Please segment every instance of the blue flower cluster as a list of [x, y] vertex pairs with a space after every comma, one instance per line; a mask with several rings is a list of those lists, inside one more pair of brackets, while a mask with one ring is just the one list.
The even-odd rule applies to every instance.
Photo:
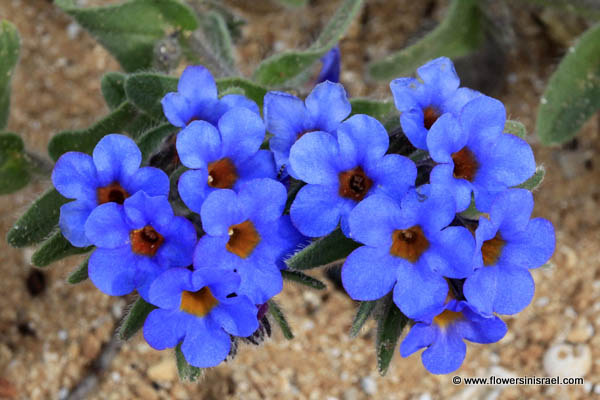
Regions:
[[[405, 155], [390, 153], [390, 139], [384, 126], [372, 116], [351, 113], [352, 107], [342, 84], [323, 79], [304, 100], [283, 92], [268, 92], [264, 99], [264, 120], [256, 103], [241, 95], [218, 96], [217, 86], [210, 72], [202, 66], [187, 67], [180, 78], [177, 92], [167, 94], [162, 101], [164, 115], [172, 125], [181, 128], [176, 137], [177, 155], [185, 169], [177, 183], [178, 196], [189, 210], [174, 210], [169, 200], [169, 177], [161, 169], [141, 165], [141, 153], [132, 139], [115, 133], [102, 138], [91, 155], [69, 151], [58, 160], [51, 179], [59, 193], [73, 201], [61, 206], [60, 231], [75, 246], [96, 246], [89, 260], [89, 277], [98, 288], [109, 295], [124, 295], [136, 290], [143, 299], [157, 307], [149, 314], [143, 329], [146, 342], [160, 350], [180, 345], [187, 362], [196, 367], [213, 367], [227, 358], [237, 337], [250, 337], [260, 326], [264, 305], [283, 289], [284, 260], [307, 239], [328, 235], [339, 227], [348, 238], [363, 244], [346, 257], [341, 278], [347, 293], [355, 300], [376, 300], [392, 292], [396, 306], [415, 323], [400, 347], [404, 357], [424, 347], [423, 364], [433, 373], [448, 373], [460, 367], [466, 351], [463, 339], [481, 343], [495, 342], [504, 336], [507, 327], [495, 314], [516, 314], [530, 302], [535, 288], [529, 270], [545, 263], [555, 250], [552, 224], [540, 218], [530, 219], [534, 200], [528, 190], [513, 188], [532, 176], [536, 167], [530, 146], [520, 138], [504, 133], [505, 109], [499, 101], [461, 87], [451, 62], [443, 57], [418, 68], [419, 79], [405, 78], [392, 81], [391, 88], [405, 135], [416, 148], [427, 152], [428, 171]], [[339, 49], [324, 58], [324, 75], [336, 81], [339, 75]], [[473, 203], [484, 216], [477, 221], [460, 215]], [[290, 180], [303, 185], [297, 193], [286, 186]]]

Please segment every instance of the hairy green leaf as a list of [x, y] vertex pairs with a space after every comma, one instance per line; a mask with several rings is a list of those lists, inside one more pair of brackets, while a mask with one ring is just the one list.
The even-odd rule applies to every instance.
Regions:
[[194, 382], [203, 376], [204, 370], [190, 365], [186, 360], [181, 350], [181, 343], [176, 346], [175, 353], [176, 357], [176, 363], [179, 376], [182, 381], [187, 381]]
[[151, 129], [141, 135], [137, 141], [137, 145], [142, 153], [142, 163], [147, 163], [151, 155], [155, 152], [165, 139], [179, 130], [179, 128], [175, 127], [168, 123], [163, 124]]
[[162, 99], [167, 93], [177, 91], [178, 78], [156, 73], [138, 73], [128, 76], [125, 82], [125, 92], [129, 101], [142, 111], [157, 120], [164, 120], [161, 102]]
[[285, 317], [283, 312], [279, 306], [273, 299], [268, 301], [269, 308], [269, 312], [272, 316], [279, 326], [283, 334], [286, 339], [290, 340], [294, 338], [292, 331]]
[[130, 72], [152, 67], [154, 45], [166, 35], [181, 31], [183, 37], [199, 26], [193, 10], [178, 0], [131, 0], [118, 4], [99, 7], [81, 8], [77, 7], [74, 0], [55, 0], [55, 4], [72, 17], [95, 37], [108, 51], [112, 53], [126, 71]]
[[11, 80], [14, 69], [18, 61], [20, 49], [20, 40], [18, 32], [14, 25], [5, 20], [0, 22], [0, 130], [6, 126], [8, 120], [10, 105]]
[[388, 56], [382, 60], [373, 62], [369, 66], [369, 74], [374, 78], [380, 80], [390, 80], [402, 76], [410, 75], [420, 66], [432, 59], [443, 56], [454, 58], [463, 56], [480, 47], [484, 40], [483, 19], [478, 4], [478, 0], [454, 0], [444, 20], [432, 31], [416, 43]]
[[254, 80], [260, 84], [271, 87], [274, 86], [283, 86], [287, 83], [301, 74], [309, 68], [337, 43], [346, 31], [363, 4], [363, 0], [345, 0], [330, 20], [314, 43], [306, 50], [287, 51], [270, 57], [262, 62], [258, 67], [254, 73]]
[[300, 7], [306, 5], [307, 1], [308, 0], [277, 0], [278, 2], [287, 7]]
[[111, 110], [116, 108], [122, 104], [127, 98], [125, 92], [124, 86], [127, 75], [119, 72], [109, 72], [104, 74], [101, 80], [101, 90], [107, 104]]
[[200, 21], [200, 26], [202, 34], [202, 42], [207, 44], [208, 48], [204, 50], [205, 56], [213, 60], [217, 67], [225, 73], [231, 72], [235, 69], [235, 65], [232, 41], [229, 30], [225, 21], [219, 12], [213, 11], [209, 11], [201, 16]]
[[563, 143], [571, 139], [591, 115], [600, 109], [600, 22], [581, 35], [575, 46], [570, 48], [567, 54], [562, 60], [550, 79], [541, 100], [536, 122], [536, 130], [542, 143], [547, 145]]
[[507, 120], [505, 124], [504, 131], [504, 133], [508, 133], [519, 137], [524, 139], [527, 135], [527, 131], [525, 127], [521, 122], [514, 120]]
[[359, 306], [350, 331], [350, 337], [354, 338], [358, 335], [365, 323], [371, 315], [377, 304], [377, 300], [373, 301], [362, 301]]
[[119, 337], [123, 340], [127, 340], [134, 336], [143, 326], [146, 319], [152, 310], [156, 309], [157, 307], [147, 302], [140, 297], [135, 302], [127, 314], [122, 324], [119, 329]]
[[217, 86], [220, 94], [221, 94], [228, 89], [234, 87], [241, 88], [244, 92], [245, 96], [252, 100], [256, 102], [260, 109], [262, 109], [264, 98], [267, 92], [267, 89], [250, 81], [243, 78], [235, 77], [229, 77], [217, 80]]
[[88, 279], [88, 267], [89, 255], [77, 268], [76, 270], [75, 270], [68, 276], [67, 281], [70, 284], [77, 284], [84, 281]]
[[22, 217], [21, 216], [7, 234], [7, 240], [10, 245], [14, 247], [23, 247], [38, 243], [46, 239], [51, 232], [57, 227], [59, 218], [60, 207], [70, 200], [63, 197], [54, 189], [50, 189], [37, 199], [32, 204]]
[[540, 186], [544, 179], [545, 173], [545, 169], [542, 165], [536, 167], [536, 171], [533, 176], [523, 183], [515, 187], [526, 189], [530, 191], [534, 191]]
[[319, 280], [310, 276], [299, 271], [287, 270], [282, 270], [281, 274], [284, 280], [288, 280], [319, 290], [325, 289], [326, 285]]
[[341, 259], [346, 257], [355, 249], [361, 245], [345, 236], [339, 228], [331, 234], [315, 241], [285, 261], [289, 268], [296, 270], [304, 270], [319, 267]]
[[391, 101], [378, 101], [361, 98], [355, 98], [350, 100], [352, 108], [351, 115], [358, 114], [366, 114], [380, 121], [384, 121], [390, 118], [390, 114], [398, 114], [393, 102]]
[[0, 194], [8, 194], [16, 191], [22, 188], [28, 184], [30, 180], [30, 175], [27, 155], [25, 154], [23, 141], [19, 136], [13, 133], [0, 133]]
[[40, 267], [44, 267], [54, 262], [69, 256], [79, 254], [83, 254], [92, 250], [93, 246], [83, 247], [75, 247], [63, 236], [61, 232], [57, 232], [47, 240], [43, 242], [39, 249], [34, 252], [31, 259], [33, 265]]
[[387, 372], [392, 358], [396, 351], [396, 346], [401, 333], [408, 321], [408, 319], [397, 307], [394, 303], [391, 296], [387, 296], [383, 301], [385, 301], [383, 314], [379, 317], [376, 337], [377, 365], [380, 375], [384, 376]]

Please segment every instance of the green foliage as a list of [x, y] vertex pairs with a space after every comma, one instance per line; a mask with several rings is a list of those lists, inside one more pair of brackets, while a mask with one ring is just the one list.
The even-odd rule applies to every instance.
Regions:
[[176, 363], [179, 376], [182, 381], [187, 381], [194, 382], [203, 376], [203, 369], [192, 366], [187, 362], [181, 350], [181, 344], [178, 344], [175, 349]]
[[175, 127], [168, 123], [163, 124], [151, 129], [141, 135], [137, 141], [137, 144], [142, 154], [142, 162], [143, 164], [147, 163], [150, 157], [157, 148], [162, 144], [165, 139], [179, 130], [179, 128]]
[[381, 301], [384, 301], [384, 310], [382, 315], [378, 317], [378, 322], [376, 338], [377, 365], [380, 375], [384, 376], [387, 372], [390, 363], [393, 356], [397, 350], [396, 346], [401, 333], [408, 321], [408, 319], [397, 307], [394, 303], [391, 296], [389, 295]]
[[14, 192], [22, 188], [28, 184], [30, 180], [30, 176], [27, 156], [24, 151], [24, 145], [22, 139], [17, 135], [13, 133], [0, 133], [0, 195]]
[[259, 84], [271, 87], [280, 86], [284, 86], [307, 70], [328, 51], [335, 46], [346, 31], [363, 4], [363, 0], [345, 0], [335, 14], [330, 20], [314, 43], [306, 50], [288, 51], [275, 55], [263, 61], [258, 67], [254, 73], [254, 80]]
[[0, 21], [0, 130], [4, 128], [8, 121], [10, 105], [11, 80], [14, 69], [18, 61], [20, 49], [20, 39], [17, 31], [14, 25], [7, 21]]
[[217, 80], [217, 86], [220, 94], [231, 88], [241, 88], [245, 96], [256, 102], [261, 110], [263, 106], [264, 97], [267, 93], [267, 89], [248, 80], [242, 78], [236, 77], [230, 77], [228, 78], [224, 78]]
[[119, 337], [123, 340], [127, 340], [134, 336], [143, 326], [146, 319], [152, 310], [156, 309], [157, 307], [147, 302], [140, 297], [135, 302], [127, 314], [122, 325], [119, 327]]
[[596, 24], [582, 35], [575, 46], [569, 50], [550, 79], [541, 100], [536, 122], [536, 130], [542, 143], [547, 145], [563, 143], [571, 139], [591, 115], [600, 109], [600, 24]]
[[312, 243], [288, 259], [286, 263], [290, 269], [299, 270], [304, 270], [319, 267], [341, 259], [346, 257], [355, 249], [361, 245], [345, 236], [340, 229], [336, 229], [334, 232], [327, 236], [317, 240]]
[[200, 30], [196, 34], [201, 37], [192, 37], [188, 43], [191, 50], [195, 50], [204, 65], [213, 67], [217, 76], [226, 75], [231, 75], [235, 69], [233, 46], [229, 30], [225, 21], [219, 12], [214, 11], [210, 11], [201, 15], [200, 20]]
[[371, 315], [377, 304], [377, 300], [373, 301], [362, 301], [359, 306], [350, 331], [350, 337], [354, 338], [358, 335], [360, 331], [368, 319]]
[[281, 4], [287, 7], [300, 7], [306, 5], [307, 1], [308, 0], [278, 0]]
[[31, 260], [33, 264], [38, 267], [45, 267], [54, 262], [69, 256], [79, 254], [83, 254], [92, 250], [93, 246], [83, 247], [75, 247], [63, 236], [61, 232], [57, 232], [48, 239], [42, 243], [40, 247], [32, 256]]
[[279, 306], [273, 299], [268, 301], [269, 308], [269, 312], [273, 318], [279, 326], [283, 334], [286, 339], [290, 340], [294, 338], [292, 331], [285, 317], [283, 312]]
[[108, 72], [101, 78], [101, 91], [109, 108], [112, 110], [121, 105], [127, 98], [125, 92], [124, 85], [127, 75], [119, 72]]
[[88, 279], [88, 267], [89, 255], [77, 268], [77, 269], [72, 272], [67, 279], [68, 284], [77, 284], [84, 281]]
[[443, 56], [454, 58], [463, 56], [480, 47], [484, 40], [483, 21], [482, 14], [478, 5], [478, 0], [454, 0], [444, 20], [432, 31], [416, 43], [386, 57], [382, 60], [373, 62], [369, 66], [369, 73], [374, 79], [383, 80], [388, 80], [412, 74], [420, 66], [432, 59]]
[[530, 191], [534, 191], [540, 186], [543, 181], [545, 174], [545, 168], [542, 166], [537, 166], [536, 171], [532, 177], [522, 184], [517, 186], [517, 188], [521, 188], [526, 189]]
[[314, 289], [321, 290], [326, 288], [325, 284], [319, 280], [301, 272], [300, 271], [282, 270], [281, 274], [284, 280], [292, 281], [310, 287]]
[[505, 124], [504, 131], [504, 133], [508, 133], [519, 137], [524, 139], [527, 135], [527, 131], [525, 127], [521, 122], [513, 120], [507, 120]]
[[32, 204], [22, 217], [19, 219], [7, 234], [7, 240], [10, 245], [14, 247], [23, 247], [38, 243], [42, 241], [57, 227], [59, 218], [60, 207], [70, 200], [63, 197], [54, 189], [50, 189], [37, 199]]
[[114, 55], [124, 69], [129, 72], [152, 67], [154, 45], [168, 34], [181, 31], [183, 36], [187, 35], [198, 26], [198, 22], [193, 11], [187, 6], [176, 0], [130, 0], [120, 4], [99, 7], [81, 8], [77, 7], [74, 0], [56, 0], [55, 4], [72, 17], [87, 30]]
[[366, 114], [382, 122], [390, 118], [391, 114], [398, 114], [394, 105], [393, 101], [378, 101], [361, 98], [354, 98], [350, 100], [352, 108], [351, 115], [358, 114]]

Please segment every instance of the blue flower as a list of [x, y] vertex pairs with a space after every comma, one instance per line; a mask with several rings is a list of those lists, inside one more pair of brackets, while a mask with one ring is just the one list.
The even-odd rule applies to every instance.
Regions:
[[466, 354], [466, 345], [462, 339], [477, 343], [491, 343], [496, 342], [503, 338], [507, 331], [507, 326], [501, 319], [495, 316], [485, 316], [478, 314], [476, 310], [466, 302], [451, 299], [445, 306], [443, 311], [435, 317], [431, 323], [418, 322], [414, 325], [401, 344], [400, 353], [404, 358], [422, 348], [427, 348], [421, 355], [423, 364], [428, 371], [435, 374], [445, 374], [455, 371], [461, 366]]
[[264, 123], [258, 115], [244, 108], [236, 108], [226, 112], [218, 122], [218, 129], [210, 123], [203, 121], [194, 121], [178, 135], [176, 145], [181, 162], [187, 167], [192, 169], [184, 173], [180, 178], [178, 184], [178, 191], [183, 201], [192, 211], [200, 213], [203, 202], [209, 194], [219, 189], [238, 189], [243, 182], [257, 178], [276, 178], [276, 172], [272, 154], [266, 150], [259, 150], [265, 135]]
[[316, 237], [325, 235], [333, 231], [341, 220], [341, 227], [346, 235], [350, 235], [348, 224], [348, 216], [353, 208], [363, 199], [375, 193], [385, 193], [399, 200], [415, 182], [416, 174], [416, 167], [412, 161], [405, 157], [395, 154], [386, 155], [389, 143], [388, 135], [384, 127], [374, 118], [359, 114], [353, 116], [339, 126], [335, 136], [321, 131], [307, 133], [293, 145], [290, 154], [290, 163], [294, 172], [293, 176], [307, 183], [298, 193], [291, 207], [290, 213], [293, 222], [300, 232], [307, 236]]
[[443, 307], [448, 291], [447, 278], [465, 278], [473, 272], [472, 261], [475, 244], [472, 234], [464, 227], [448, 226], [454, 218], [454, 202], [446, 193], [438, 191], [433, 187], [421, 187], [422, 193], [413, 190], [399, 203], [384, 195], [374, 195], [361, 202], [350, 214], [350, 228], [354, 239], [364, 244], [349, 255], [342, 268], [342, 283], [348, 294], [355, 300], [374, 300], [382, 297], [393, 289], [393, 298], [395, 303], [405, 315], [412, 319], [428, 321]]
[[292, 227], [288, 218], [282, 216], [287, 197], [285, 187], [275, 180], [264, 178], [246, 182], [240, 186], [237, 194], [232, 190], [224, 189], [213, 192], [205, 200], [201, 210], [202, 227], [206, 233], [199, 241], [194, 254], [194, 264], [196, 268], [205, 267], [235, 270], [241, 277], [241, 283], [238, 293], [246, 295], [252, 299], [255, 304], [263, 304], [282, 290], [282, 277], [278, 266], [283, 254], [294, 248], [302, 238]]
[[169, 180], [166, 174], [157, 168], [149, 167], [140, 168], [141, 158], [141, 153], [134, 141], [123, 135], [111, 134], [102, 138], [94, 148], [92, 156], [78, 152], [69, 152], [62, 155], [57, 162], [52, 173], [52, 181], [57, 191], [67, 198], [76, 200], [62, 206], [60, 210], [59, 226], [64, 237], [75, 246], [84, 247], [91, 244], [90, 240], [86, 237], [84, 227], [90, 213], [99, 205], [110, 202], [121, 204], [130, 196], [141, 190], [152, 196], [169, 195]]
[[166, 271], [155, 280], [149, 291], [149, 302], [159, 307], [148, 315], [143, 328], [144, 337], [150, 346], [158, 350], [175, 347], [182, 341], [181, 350], [188, 363], [195, 367], [204, 368], [216, 366], [224, 360], [230, 352], [231, 342], [230, 335], [242, 337], [250, 336], [258, 328], [257, 307], [246, 297], [237, 293], [240, 282], [240, 278], [236, 273], [220, 269], [200, 268], [193, 272], [184, 268], [173, 268]]
[[396, 107], [401, 113], [400, 120], [402, 128], [406, 136], [415, 147], [423, 150], [427, 149], [426, 137], [429, 129], [442, 114], [449, 113], [457, 117], [463, 106], [481, 94], [479, 92], [466, 88], [459, 88], [459, 80], [451, 60], [445, 57], [441, 57], [431, 61], [417, 69], [420, 80], [413, 78], [400, 78], [391, 82], [390, 86], [394, 99]]
[[321, 70], [317, 78], [317, 83], [328, 81], [335, 83], [339, 82], [340, 74], [341, 67], [340, 66], [341, 56], [339, 46], [335, 46], [329, 51], [320, 59], [322, 66]]
[[432, 127], [427, 137], [427, 144], [432, 159], [438, 163], [431, 172], [429, 181], [442, 187], [454, 196], [457, 204], [457, 211], [462, 211], [469, 207], [473, 192], [477, 209], [484, 212], [488, 211], [495, 196], [508, 188], [522, 183], [535, 173], [535, 162], [533, 152], [527, 142], [516, 136], [503, 133], [506, 116], [505, 108], [501, 102], [486, 96], [481, 96], [465, 105], [458, 119], [449, 114], [441, 116]]
[[196, 231], [191, 222], [182, 217], [175, 216], [166, 196], [151, 197], [142, 191], [138, 192], [124, 201], [123, 206], [113, 203], [107, 203], [99, 206], [92, 211], [85, 225], [85, 233], [92, 243], [97, 247], [89, 258], [88, 271], [90, 279], [104, 293], [115, 296], [126, 295], [136, 288], [144, 299], [148, 299], [147, 295], [148, 289], [154, 278], [166, 269], [191, 265], [194, 247], [196, 243]]
[[315, 87], [304, 101], [287, 93], [274, 91], [267, 93], [264, 99], [264, 114], [267, 131], [274, 135], [270, 140], [270, 148], [274, 155], [278, 170], [287, 165], [287, 172], [294, 177], [288, 162], [290, 149], [296, 140], [308, 132], [317, 131], [334, 132], [342, 121], [351, 113], [351, 107], [346, 92], [340, 83], [324, 82]]
[[530, 302], [534, 294], [535, 284], [528, 269], [539, 267], [553, 255], [555, 244], [555, 235], [551, 222], [541, 218], [530, 219], [533, 206], [533, 196], [529, 191], [522, 189], [511, 189], [499, 195], [492, 204], [488, 219], [481, 216], [475, 235], [476, 239], [475, 273], [466, 279], [463, 289], [466, 299], [482, 313], [487, 314], [494, 312], [501, 314], [515, 314], [525, 308]]
[[241, 95], [233, 94], [227, 95], [219, 99], [215, 81], [209, 70], [202, 66], [189, 66], [183, 72], [178, 83], [178, 91], [169, 93], [161, 101], [164, 114], [172, 125], [183, 128], [193, 121], [200, 120], [216, 125], [220, 117], [231, 108], [238, 107], [245, 107], [260, 116], [258, 106], [254, 102]]

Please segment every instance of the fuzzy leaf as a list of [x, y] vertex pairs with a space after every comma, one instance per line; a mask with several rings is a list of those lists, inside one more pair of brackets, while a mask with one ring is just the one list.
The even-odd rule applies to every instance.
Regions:
[[78, 266], [79, 267], [75, 270], [68, 276], [67, 281], [70, 284], [77, 284], [84, 281], [88, 279], [88, 266], [89, 256]]
[[167, 93], [177, 91], [178, 78], [156, 73], [137, 73], [129, 76], [125, 82], [125, 92], [129, 101], [142, 111], [149, 115], [155, 119], [160, 120], [164, 119], [161, 102], [162, 99]]
[[33, 253], [31, 260], [34, 266], [40, 267], [44, 267], [54, 262], [69, 256], [79, 254], [83, 254], [92, 250], [93, 246], [83, 247], [75, 247], [63, 236], [61, 232], [57, 232], [43, 243], [38, 250]]
[[18, 61], [20, 49], [20, 40], [18, 32], [14, 25], [7, 21], [0, 21], [0, 129], [4, 128], [8, 121], [10, 105], [11, 80], [14, 69]]
[[306, 5], [307, 1], [308, 0], [278, 0], [279, 2], [280, 3], [286, 7], [300, 7]]
[[81, 8], [77, 7], [74, 0], [56, 0], [55, 4], [72, 17], [83, 27], [91, 33], [119, 62], [124, 69], [129, 72], [152, 67], [154, 44], [168, 34], [182, 30], [182, 37], [198, 27], [198, 23], [194, 13], [189, 7], [176, 0], [130, 0], [123, 3], [99, 7]]
[[167, 137], [177, 132], [180, 128], [175, 127], [168, 123], [165, 123], [149, 130], [141, 135], [137, 141], [137, 145], [142, 153], [142, 163], [146, 163], [152, 154], [154, 153]]
[[69, 151], [77, 151], [91, 154], [97, 143], [105, 136], [109, 134], [122, 132], [137, 115], [136, 109], [129, 102], [125, 102], [108, 115], [85, 130], [69, 131], [63, 131], [52, 137], [48, 145], [48, 152], [51, 158], [55, 161], [63, 154]]
[[282, 270], [281, 274], [284, 280], [288, 280], [319, 290], [325, 289], [326, 285], [319, 280], [301, 272], [300, 271]]
[[525, 127], [521, 122], [514, 120], [507, 120], [505, 124], [504, 131], [504, 133], [508, 133], [519, 137], [524, 139], [527, 135], [527, 131]]
[[0, 195], [14, 192], [26, 186], [29, 182], [30, 178], [28, 158], [24, 151], [24, 145], [22, 139], [17, 135], [13, 133], [0, 133]]
[[272, 316], [279, 326], [283, 334], [286, 339], [290, 340], [294, 338], [294, 336], [288, 323], [285, 317], [283, 312], [278, 305], [273, 299], [268, 301], [269, 308], [269, 312]]
[[270, 57], [262, 62], [258, 67], [254, 73], [254, 80], [258, 83], [269, 87], [276, 86], [283, 86], [287, 83], [301, 74], [309, 68], [334, 46], [335, 46], [346, 31], [363, 4], [363, 0], [345, 0], [330, 20], [314, 43], [306, 50], [287, 51]]
[[350, 337], [355, 338], [359, 333], [365, 323], [371, 315], [378, 301], [362, 301], [359, 306], [350, 331]]
[[244, 91], [244, 95], [250, 99], [256, 102], [261, 110], [263, 106], [264, 97], [267, 93], [267, 89], [257, 84], [243, 78], [235, 77], [228, 77], [217, 80], [217, 85], [219, 92], [221, 95], [228, 89], [233, 87], [240, 88]]
[[356, 98], [349, 100], [352, 106], [352, 110], [351, 115], [358, 114], [365, 114], [370, 116], [380, 121], [384, 121], [390, 118], [390, 114], [397, 114], [397, 112], [393, 102], [391, 101], [377, 101], [368, 99], [360, 98]]
[[107, 104], [111, 110], [116, 108], [120, 105], [127, 99], [125, 92], [124, 85], [127, 75], [119, 72], [109, 72], [104, 74], [101, 80], [101, 90]]
[[196, 367], [190, 365], [186, 360], [181, 350], [181, 344], [178, 344], [175, 349], [176, 361], [177, 368], [179, 376], [182, 381], [187, 381], [194, 382], [203, 376], [203, 369]]
[[119, 336], [121, 340], [127, 340], [134, 336], [143, 326], [147, 317], [151, 311], [157, 308], [157, 307], [147, 302], [140, 297], [135, 302], [125, 317], [123, 322], [119, 329]]
[[360, 246], [360, 244], [344, 236], [340, 229], [336, 229], [332, 234], [315, 241], [285, 261], [290, 269], [299, 270], [304, 270], [319, 267], [346, 257], [355, 249]]
[[14, 247], [23, 247], [38, 243], [44, 240], [57, 227], [59, 218], [60, 207], [70, 200], [63, 197], [54, 189], [50, 189], [37, 199], [32, 204], [22, 217], [21, 216], [7, 234], [7, 242]]
[[481, 12], [478, 5], [478, 0], [454, 0], [450, 7], [444, 20], [433, 30], [416, 43], [388, 56], [382, 60], [373, 62], [369, 66], [369, 73], [374, 79], [383, 80], [390, 80], [402, 76], [410, 75], [420, 66], [432, 59], [443, 56], [454, 58], [463, 56], [480, 47], [484, 40], [483, 21]]
[[541, 100], [536, 121], [536, 130], [542, 143], [547, 145], [563, 143], [571, 139], [590, 116], [600, 109], [600, 22], [581, 35], [575, 47], [571, 47], [550, 79]]
[[525, 182], [515, 187], [520, 188], [526, 189], [530, 191], [534, 191], [540, 186], [544, 179], [545, 173], [545, 169], [542, 165], [536, 167], [536, 171], [532, 177]]
[[407, 317], [401, 312], [393, 302], [392, 297], [388, 296], [382, 301], [385, 301], [383, 314], [379, 317], [378, 321], [376, 346], [377, 356], [377, 365], [380, 375], [384, 376], [387, 372], [392, 358], [396, 351], [396, 345], [403, 330], [408, 321]]
[[235, 65], [232, 40], [225, 21], [221, 14], [215, 11], [209, 11], [201, 16], [200, 21], [200, 27], [203, 34], [204, 41], [210, 47], [211, 55], [216, 59], [219, 64], [223, 64], [226, 70], [234, 70]]

